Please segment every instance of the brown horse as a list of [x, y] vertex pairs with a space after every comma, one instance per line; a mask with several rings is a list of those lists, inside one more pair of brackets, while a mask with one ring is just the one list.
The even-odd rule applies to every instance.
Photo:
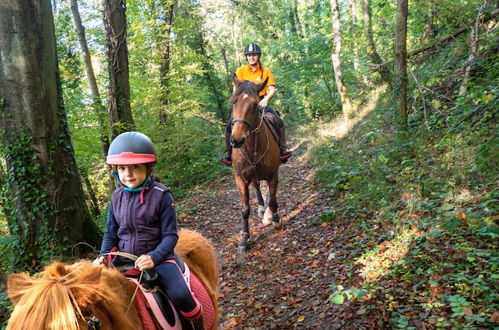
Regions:
[[[277, 227], [281, 226], [280, 218], [277, 212], [278, 208], [276, 196], [278, 181], [278, 171], [281, 163], [279, 146], [264, 118], [263, 110], [259, 105], [259, 92], [265, 87], [267, 80], [259, 85], [249, 81], [241, 81], [234, 77], [235, 90], [232, 96], [233, 108], [232, 112], [233, 124], [231, 139], [232, 151], [232, 160], [236, 183], [240, 195], [241, 211], [243, 219], [243, 226], [242, 239], [239, 243], [238, 251], [242, 253], [246, 252], [248, 241], [250, 236], [248, 219], [250, 214], [249, 195], [249, 187], [252, 182], [255, 188], [259, 207], [259, 216], [263, 218], [262, 222], [266, 225], [273, 223]], [[268, 182], [268, 191], [265, 204], [260, 190], [261, 180]]]
[[[142, 324], [132, 300], [136, 287], [117, 270], [100, 266], [93, 266], [89, 261], [81, 261], [71, 265], [67, 265], [57, 262], [51, 264], [40, 273], [30, 277], [27, 273], [8, 275], [8, 294], [15, 306], [6, 329], [55, 330], [99, 329], [131, 329], [135, 330], [142, 329]], [[219, 274], [215, 251], [211, 243], [199, 233], [189, 230], [180, 230], [176, 252], [181, 256], [204, 286], [214, 306], [215, 322], [210, 329], [217, 329], [218, 311], [218, 302], [217, 295]], [[93, 325], [88, 321], [93, 317], [100, 321], [98, 326]]]

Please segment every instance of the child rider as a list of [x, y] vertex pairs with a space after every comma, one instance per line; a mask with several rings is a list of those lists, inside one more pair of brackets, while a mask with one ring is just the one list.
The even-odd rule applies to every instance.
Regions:
[[[133, 254], [139, 256], [134, 265], [141, 271], [154, 268], [158, 275], [159, 282], [174, 304], [186, 319], [191, 321], [194, 329], [204, 329], [202, 307], [196, 298], [192, 296], [190, 291], [177, 265], [168, 261], [174, 259], [174, 249], [178, 240], [175, 205], [173, 197], [169, 189], [157, 181], [152, 174], [153, 168], [156, 163], [156, 154], [154, 144], [146, 135], [138, 132], [127, 132], [119, 135], [111, 143], [106, 162], [113, 168], [113, 175], [120, 186], [114, 191], [107, 218], [106, 229], [101, 248], [101, 255], [94, 263], [102, 263], [105, 255], [114, 247], [118, 247], [119, 251]], [[116, 265], [127, 263], [123, 259], [117, 257], [112, 261]]]

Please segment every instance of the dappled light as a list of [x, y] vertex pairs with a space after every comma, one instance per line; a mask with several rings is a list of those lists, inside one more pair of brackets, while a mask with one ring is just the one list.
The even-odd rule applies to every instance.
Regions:
[[[76, 293], [90, 292], [81, 302], [96, 297], [87, 282], [49, 306], [41, 291], [34, 291], [29, 305], [13, 290], [7, 292], [7, 276], [18, 273], [60, 293], [66, 280], [32, 277], [55, 259], [70, 263], [79, 258], [101, 261], [103, 251], [115, 247], [140, 255], [139, 267], [162, 267], [165, 256], [191, 253], [176, 240], [177, 230], [194, 229], [213, 244], [220, 271], [210, 279], [220, 285], [209, 294], [220, 301], [219, 329], [493, 329], [499, 327], [497, 278], [499, 254], [498, 87], [497, 35], [499, 11], [497, 2], [484, 0], [397, 1], [375, 0], [348, 1], [194, 0], [35, 1], [0, 0], [0, 317], [1, 330], [11, 318], [11, 328], [87, 327], [87, 312], [62, 313], [77, 306]], [[145, 152], [131, 141], [113, 151], [115, 137], [133, 132], [144, 134], [155, 144]], [[194, 328], [203, 328], [202, 310], [196, 307]], [[109, 290], [110, 295], [131, 295], [130, 291]], [[126, 312], [116, 313], [128, 329]], [[56, 317], [39, 317], [49, 307]], [[183, 285], [181, 294], [193, 301]], [[109, 163], [110, 156], [123, 164]]]
[[346, 120], [343, 115], [339, 115], [333, 120], [327, 123], [320, 125], [316, 133], [320, 137], [332, 137], [336, 139], [340, 139], [347, 135], [354, 126], [363, 120], [370, 113], [375, 109], [380, 99], [387, 88], [387, 85], [382, 85], [370, 91], [364, 104], [353, 106], [352, 116]]
[[364, 252], [363, 255], [357, 258], [356, 262], [362, 266], [358, 273], [367, 281], [375, 281], [387, 274], [392, 269], [392, 265], [402, 260], [410, 249], [412, 242], [416, 239], [421, 236], [421, 232], [414, 228], [410, 229], [402, 228], [403, 229], [392, 228], [393, 233], [388, 234], [394, 238], [378, 244], [372, 243], [368, 243], [368, 246], [372, 245], [372, 248], [368, 251]]

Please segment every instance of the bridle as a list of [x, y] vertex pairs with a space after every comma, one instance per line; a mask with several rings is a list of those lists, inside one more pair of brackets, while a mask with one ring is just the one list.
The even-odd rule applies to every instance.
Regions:
[[[88, 318], [87, 323], [87, 329], [90, 330], [100, 330], [102, 326], [102, 322], [94, 315], [90, 315], [85, 317], [84, 316], [84, 320]], [[112, 255], [124, 257], [132, 260], [135, 261], [138, 257], [132, 254], [131, 254], [124, 252], [120, 252], [116, 251], [118, 252], [108, 252], [107, 255]], [[139, 286], [137, 286], [131, 299], [127, 309], [126, 313], [127, 315], [130, 309], [130, 308], [133, 303], [138, 287]], [[140, 282], [142, 278], [143, 272], [143, 270], [140, 274], [139, 281]]]
[[[268, 133], [266, 130], [266, 139], [267, 143], [265, 151], [262, 154], [257, 160], [253, 161], [252, 162], [241, 147], [241, 153], [247, 162], [255, 169], [258, 162], [264, 157], [266, 153], [269, 149], [269, 140]], [[257, 105], [256, 110], [260, 115], [260, 120], [258, 126], [254, 129], [248, 132], [248, 136], [256, 132], [258, 132], [264, 120], [264, 111], [261, 106]], [[253, 127], [253, 123], [246, 119], [242, 118], [233, 118], [233, 124], [239, 122], [248, 126], [248, 129], [252, 129], [250, 128]], [[255, 139], [254, 152], [254, 160], [257, 156], [257, 143], [258, 139]]]
[[101, 321], [95, 316], [93, 314], [88, 320], [87, 322], [88, 330], [100, 330], [102, 325]]

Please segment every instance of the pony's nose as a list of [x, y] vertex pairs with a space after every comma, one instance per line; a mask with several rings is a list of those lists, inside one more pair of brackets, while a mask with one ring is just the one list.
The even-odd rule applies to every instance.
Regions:
[[231, 146], [234, 148], [240, 148], [244, 142], [244, 137], [243, 137], [239, 139], [235, 139], [234, 136], [231, 136], [230, 141]]

